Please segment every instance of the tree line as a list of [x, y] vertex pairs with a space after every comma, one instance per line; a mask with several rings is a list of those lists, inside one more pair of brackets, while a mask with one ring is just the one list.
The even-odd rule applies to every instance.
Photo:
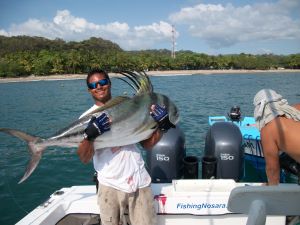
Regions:
[[68, 74], [85, 74], [92, 68], [99, 67], [108, 71], [125, 70], [196, 70], [223, 69], [240, 69], [263, 70], [283, 68], [288, 69], [300, 69], [300, 54], [282, 55], [267, 54], [259, 55], [247, 54], [243, 53], [239, 54], [217, 55], [217, 56], [189, 51], [180, 51], [176, 52], [176, 58], [171, 58], [171, 51], [166, 49], [157, 50], [125, 51], [116, 44], [110, 41], [99, 38], [93, 37], [87, 40], [76, 42], [75, 41], [67, 42], [61, 39], [50, 40], [42, 37], [17, 36], [11, 37], [0, 36], [0, 77], [17, 77], [35, 75]]

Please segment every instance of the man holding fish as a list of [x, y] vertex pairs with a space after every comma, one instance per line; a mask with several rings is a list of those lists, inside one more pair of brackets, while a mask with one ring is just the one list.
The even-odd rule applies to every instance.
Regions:
[[[94, 167], [97, 172], [97, 176], [99, 184], [98, 197], [98, 204], [100, 208], [100, 216], [102, 225], [112, 225], [127, 224], [124, 215], [125, 210], [128, 209], [131, 224], [136, 225], [146, 224], [148, 225], [156, 223], [156, 214], [154, 209], [152, 192], [150, 187], [151, 179], [145, 167], [143, 159], [140, 151], [135, 144], [130, 144], [123, 146], [110, 147], [95, 151], [94, 146], [94, 140], [98, 137], [98, 141], [105, 132], [107, 137], [111, 131], [111, 126], [114, 122], [114, 118], [109, 115], [104, 111], [97, 117], [92, 117], [88, 125], [85, 130], [83, 139], [79, 145], [78, 152], [80, 159], [83, 163], [88, 163], [93, 158]], [[111, 82], [108, 75], [105, 71], [96, 69], [91, 71], [88, 75], [86, 80], [89, 92], [96, 103], [80, 117], [84, 117], [100, 107], [108, 107], [112, 98], [111, 93]], [[165, 131], [174, 126], [170, 121], [167, 109], [157, 104], [153, 104], [147, 111], [157, 123], [159, 128], [153, 132], [149, 138], [140, 142], [144, 148], [150, 149], [158, 142], [162, 135], [162, 131]]]

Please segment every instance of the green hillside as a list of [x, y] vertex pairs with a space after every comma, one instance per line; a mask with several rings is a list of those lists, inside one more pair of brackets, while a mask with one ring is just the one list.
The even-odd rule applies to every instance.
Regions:
[[16, 77], [34, 75], [69, 74], [80, 74], [87, 73], [91, 68], [100, 67], [106, 70], [110, 71], [122, 69], [127, 70], [177, 70], [226, 69], [257, 69], [264, 70], [281, 68], [292, 69], [300, 69], [300, 54], [286, 55], [274, 55], [272, 54], [260, 55], [244, 54], [246, 53], [227, 55], [210, 55], [188, 51], [180, 51], [176, 52], [176, 59], [172, 58], [170, 50], [163, 49], [155, 50], [131, 51], [125, 51], [119, 47], [116, 43], [100, 38], [93, 37], [87, 40], [67, 42], [61, 39], [52, 40], [41, 37], [18, 36], [10, 37], [0, 36], [0, 77]]

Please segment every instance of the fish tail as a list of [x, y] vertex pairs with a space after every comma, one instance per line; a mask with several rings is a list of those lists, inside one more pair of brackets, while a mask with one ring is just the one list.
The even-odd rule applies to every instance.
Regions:
[[41, 158], [43, 151], [45, 148], [43, 145], [42, 147], [36, 144], [38, 140], [42, 140], [38, 137], [36, 137], [28, 134], [24, 132], [12, 129], [6, 128], [0, 128], [0, 132], [3, 132], [9, 134], [27, 142], [29, 150], [31, 157], [29, 164], [27, 166], [25, 173], [19, 182], [18, 181], [19, 184], [26, 180], [32, 173], [36, 168]]

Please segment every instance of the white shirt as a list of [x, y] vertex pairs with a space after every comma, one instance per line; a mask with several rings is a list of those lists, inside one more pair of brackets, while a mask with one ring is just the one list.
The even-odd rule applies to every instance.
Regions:
[[[98, 177], [97, 177], [100, 184], [111, 187], [129, 193], [135, 192], [138, 188], [142, 188], [150, 185], [151, 179], [145, 167], [145, 164], [140, 151], [135, 144], [125, 146], [110, 148], [100, 149], [96, 149], [93, 158], [93, 162], [95, 170], [97, 171]], [[86, 115], [98, 107], [99, 106], [95, 105], [81, 115], [80, 118]]]

